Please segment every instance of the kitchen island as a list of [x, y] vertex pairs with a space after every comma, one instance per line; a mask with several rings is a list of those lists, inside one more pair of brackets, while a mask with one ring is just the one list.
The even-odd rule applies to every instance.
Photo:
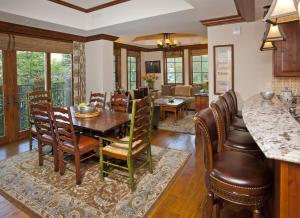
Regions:
[[273, 217], [288, 218], [300, 217], [300, 125], [288, 111], [288, 107], [275, 97], [270, 101], [263, 100], [259, 94], [248, 99], [245, 103], [242, 111], [244, 121], [250, 133], [272, 166], [274, 171], [274, 193], [273, 200], [272, 213]]

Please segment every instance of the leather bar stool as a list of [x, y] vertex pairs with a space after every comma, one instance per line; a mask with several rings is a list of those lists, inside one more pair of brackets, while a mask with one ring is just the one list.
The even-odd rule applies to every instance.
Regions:
[[235, 91], [231, 89], [231, 90], [228, 91], [228, 92], [231, 96], [233, 100], [234, 104], [234, 115], [239, 118], [243, 118], [242, 113], [242, 111], [240, 110], [238, 110], [238, 104], [237, 97]]
[[205, 179], [207, 190], [207, 200], [205, 206], [205, 210], [206, 218], [211, 218], [213, 213], [213, 205], [217, 203], [217, 215], [219, 215], [221, 207], [220, 204], [224, 201], [230, 202], [236, 204], [247, 206], [252, 209], [253, 218], [262, 218], [262, 210], [267, 201], [270, 197], [272, 188], [272, 175], [266, 164], [261, 160], [251, 155], [240, 152], [230, 151], [218, 151], [218, 134], [216, 122], [211, 108], [207, 108], [196, 114], [194, 118], [194, 121], [196, 125], [197, 133], [196, 138], [201, 137], [201, 140], [196, 139], [197, 143], [203, 142], [200, 146], [204, 146], [205, 168], [206, 168]]
[[235, 116], [234, 112], [234, 108], [235, 108], [233, 100], [231, 96], [228, 92], [227, 92], [220, 96], [220, 98], [225, 107], [227, 111], [227, 116], [229, 117], [230, 121], [230, 125], [235, 129], [241, 130], [244, 131], [248, 131], [246, 126], [242, 118], [239, 118]]
[[211, 103], [211, 107], [215, 117], [217, 123], [218, 135], [219, 146], [220, 150], [224, 149], [227, 150], [231, 150], [238, 151], [254, 155], [255, 156], [261, 158], [265, 158], [263, 153], [261, 151], [252, 137], [249, 132], [242, 131], [236, 130], [231, 130], [228, 124], [228, 119], [226, 115], [224, 104], [222, 103], [220, 99], [216, 101]]

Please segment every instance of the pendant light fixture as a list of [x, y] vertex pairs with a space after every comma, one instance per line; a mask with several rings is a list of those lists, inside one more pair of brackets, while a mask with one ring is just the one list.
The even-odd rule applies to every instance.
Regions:
[[300, 7], [300, 1], [298, 0], [273, 0], [273, 1], [268, 12], [264, 18], [263, 20], [266, 22], [270, 22], [276, 24], [289, 22], [294, 21], [299, 19], [299, 12], [298, 8]]
[[261, 51], [276, 50], [276, 45], [275, 47], [274, 42], [263, 41], [260, 49]]
[[263, 40], [264, 41], [268, 42], [273, 41], [282, 41], [286, 40], [286, 38], [284, 32], [282, 31], [280, 26], [276, 24], [272, 24], [268, 23], [266, 25], [266, 29]]

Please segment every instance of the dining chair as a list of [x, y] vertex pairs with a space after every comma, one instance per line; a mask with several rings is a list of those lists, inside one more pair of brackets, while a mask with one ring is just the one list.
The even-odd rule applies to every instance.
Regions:
[[31, 151], [32, 149], [33, 139], [37, 139], [37, 135], [36, 128], [34, 125], [33, 119], [31, 114], [30, 105], [30, 104], [45, 103], [51, 103], [51, 92], [49, 91], [34, 91], [30, 93], [27, 93], [28, 110], [28, 114], [29, 132], [29, 147]]
[[[64, 157], [64, 153], [68, 153], [74, 156], [76, 169], [76, 184], [79, 185], [81, 184], [81, 174], [80, 163], [85, 160], [97, 155], [97, 153], [92, 151], [99, 147], [99, 141], [92, 137], [86, 136], [81, 134], [76, 136], [72, 120], [71, 112], [69, 106], [67, 109], [55, 107], [52, 107], [52, 114], [54, 126], [54, 130], [58, 143], [59, 150], [58, 154], [59, 160], [59, 166], [60, 174], [63, 175], [65, 171]], [[81, 156], [85, 154], [92, 152], [86, 156], [85, 158]]]
[[206, 184], [207, 194], [205, 206], [205, 218], [212, 218], [214, 205], [216, 205], [216, 217], [220, 217], [220, 211], [222, 208], [223, 202], [232, 203], [245, 206], [252, 209], [253, 217], [256, 218], [262, 218], [263, 207], [267, 205], [272, 192], [272, 174], [266, 162], [249, 154], [235, 151], [219, 150], [218, 147], [218, 134], [219, 134], [215, 117], [211, 108], [207, 108], [197, 113], [194, 117], [194, 121], [196, 125], [196, 146], [200, 146], [204, 148], [204, 159], [205, 173], [204, 173]]
[[90, 99], [90, 103], [95, 105], [98, 108], [100, 108], [104, 110], [105, 109], [106, 99], [106, 91], [103, 95], [103, 93], [93, 93], [91, 90]]
[[[148, 97], [141, 99], [137, 100], [133, 100], [131, 123], [129, 136], [120, 139], [104, 137], [100, 137], [100, 176], [103, 180], [105, 174], [119, 174], [103, 167], [108, 167], [110, 166], [118, 168], [120, 170], [126, 170], [128, 173], [129, 181], [129, 185], [132, 191], [135, 189], [134, 177], [134, 173], [133, 162], [136, 158], [140, 156], [146, 152], [147, 158], [140, 166], [141, 167], [147, 164], [148, 165], [148, 169], [152, 174], [152, 167], [151, 144], [152, 127], [153, 113], [153, 101]], [[126, 161], [126, 166], [122, 166], [115, 163], [111, 161], [108, 158], [104, 159], [104, 157], [109, 157], [115, 159]], [[110, 143], [103, 147], [104, 143]]]
[[38, 143], [39, 165], [42, 166], [43, 164], [43, 146], [48, 145], [52, 146], [53, 157], [54, 163], [54, 171], [58, 171], [58, 162], [57, 143], [54, 132], [53, 127], [53, 122], [51, 116], [51, 104], [49, 103], [30, 103], [30, 108], [33, 120], [34, 126], [36, 127], [36, 131]]
[[129, 97], [123, 94], [113, 94], [112, 96], [111, 94], [110, 108], [112, 111], [123, 112], [128, 112]]

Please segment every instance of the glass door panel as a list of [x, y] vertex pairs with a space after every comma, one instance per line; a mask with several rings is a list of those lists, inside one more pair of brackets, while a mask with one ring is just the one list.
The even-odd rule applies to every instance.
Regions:
[[28, 130], [29, 127], [28, 116], [29, 107], [27, 99], [27, 94], [33, 91], [37, 91], [46, 90], [46, 54], [43, 52], [18, 51], [17, 51], [16, 57], [17, 61], [17, 95], [14, 99], [14, 102], [18, 101], [19, 109], [19, 131]]
[[3, 102], [4, 97], [3, 80], [3, 54], [1, 49], [0, 52], [0, 137], [3, 137], [5, 134], [4, 111], [4, 100]]
[[72, 104], [72, 56], [71, 54], [67, 54], [51, 53], [51, 81], [52, 101], [53, 105], [62, 107], [69, 106]]

